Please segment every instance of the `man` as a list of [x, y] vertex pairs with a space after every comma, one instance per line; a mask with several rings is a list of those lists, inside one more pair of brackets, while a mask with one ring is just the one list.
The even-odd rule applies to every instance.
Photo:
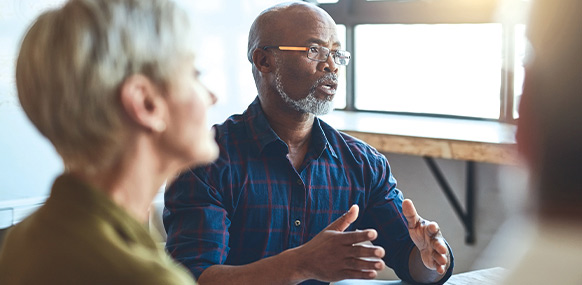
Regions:
[[[186, 265], [202, 283], [273, 284], [287, 284], [313, 280], [328, 282], [349, 278], [371, 279], [387, 264], [404, 280], [422, 283], [443, 283], [451, 275], [453, 264], [452, 255], [436, 223], [426, 221], [418, 215], [411, 201], [404, 201], [385, 157], [363, 142], [337, 131], [316, 117], [332, 110], [331, 103], [336, 91], [339, 66], [349, 63], [349, 52], [341, 51], [335, 23], [327, 13], [316, 6], [301, 1], [274, 6], [259, 15], [250, 29], [248, 56], [253, 65], [253, 72], [259, 96], [242, 115], [235, 115], [216, 127], [216, 138], [221, 150], [220, 158], [211, 165], [182, 174], [167, 190], [164, 223], [168, 233], [167, 250], [179, 261]], [[376, 246], [360, 245], [373, 240]]]
[[578, 0], [540, 0], [534, 2], [527, 34], [531, 45], [531, 55], [526, 64], [526, 74], [521, 102], [517, 136], [518, 148], [528, 166], [530, 173], [530, 183], [535, 192], [534, 219], [537, 228], [527, 252], [521, 257], [518, 265], [505, 284], [582, 284], [582, 274], [580, 270], [582, 259], [582, 245], [579, 240], [582, 235], [582, 176], [579, 168], [582, 158], [582, 65], [582, 18], [578, 15], [582, 9], [582, 2]]

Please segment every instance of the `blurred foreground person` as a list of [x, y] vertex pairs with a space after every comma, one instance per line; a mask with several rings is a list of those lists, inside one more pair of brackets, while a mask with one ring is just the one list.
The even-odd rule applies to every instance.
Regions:
[[64, 161], [65, 171], [55, 182], [46, 204], [10, 231], [0, 253], [0, 284], [191, 284], [195, 282], [189, 272], [172, 260], [152, 239], [143, 225], [147, 219], [149, 206], [164, 181], [186, 167], [210, 162], [218, 156], [218, 148], [206, 123], [206, 110], [216, 99], [197, 79], [188, 18], [173, 2], [160, 0], [72, 0], [60, 8], [41, 14], [23, 39], [16, 67], [16, 81], [20, 103], [29, 118], [41, 133], [50, 140]]
[[506, 284], [582, 284], [582, 194], [582, 110], [582, 27], [582, 17], [578, 16], [582, 8], [582, 0], [541, 0], [533, 3], [533, 8], [528, 29], [528, 36], [532, 49], [531, 57], [526, 64], [526, 75], [518, 125], [517, 139], [519, 150], [529, 168], [531, 186], [535, 189], [536, 197], [534, 205], [536, 228], [530, 247], [506, 281]]

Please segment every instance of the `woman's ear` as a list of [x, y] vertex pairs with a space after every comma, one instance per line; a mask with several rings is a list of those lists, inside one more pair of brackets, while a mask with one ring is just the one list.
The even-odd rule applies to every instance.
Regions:
[[164, 120], [167, 110], [166, 102], [159, 89], [153, 83], [150, 79], [145, 76], [139, 74], [128, 77], [122, 84], [120, 92], [121, 102], [124, 110], [130, 119], [140, 126], [154, 132], [163, 132], [166, 128], [166, 124]]
[[260, 48], [258, 48], [253, 51], [253, 55], [252, 56], [253, 62], [258, 71], [262, 72], [263, 73], [269, 73], [273, 71], [274, 66], [272, 62], [273, 61], [273, 57], [265, 50]]

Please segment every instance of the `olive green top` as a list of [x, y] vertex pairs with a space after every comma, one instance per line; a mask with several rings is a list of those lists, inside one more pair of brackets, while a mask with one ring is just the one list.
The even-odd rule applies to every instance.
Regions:
[[188, 271], [174, 261], [153, 241], [145, 227], [116, 204], [102, 192], [69, 175], [64, 174], [55, 181], [49, 198], [41, 208], [9, 231], [0, 251], [0, 284], [132, 284], [195, 284], [194, 280]]

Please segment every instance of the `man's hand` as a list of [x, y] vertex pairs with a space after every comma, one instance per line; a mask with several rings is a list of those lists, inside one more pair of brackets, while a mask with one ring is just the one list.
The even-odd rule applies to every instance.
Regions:
[[418, 214], [411, 200], [405, 199], [402, 205], [403, 213], [407, 219], [409, 232], [411, 238], [420, 252], [422, 260], [426, 268], [437, 271], [439, 275], [444, 274], [448, 268], [450, 255], [449, 256], [448, 248], [444, 241], [438, 225], [436, 222], [430, 222], [421, 218]]
[[377, 277], [377, 271], [382, 269], [386, 266], [381, 259], [385, 253], [384, 249], [378, 246], [360, 245], [355, 244], [367, 241], [371, 241], [377, 238], [377, 232], [373, 229], [349, 232], [343, 232], [347, 227], [357, 219], [359, 209], [357, 205], [353, 205], [346, 214], [339, 218], [329, 225], [310, 241], [303, 245], [294, 249], [299, 262], [302, 279], [316, 279], [321, 281], [330, 282], [346, 279], [371, 279]]

